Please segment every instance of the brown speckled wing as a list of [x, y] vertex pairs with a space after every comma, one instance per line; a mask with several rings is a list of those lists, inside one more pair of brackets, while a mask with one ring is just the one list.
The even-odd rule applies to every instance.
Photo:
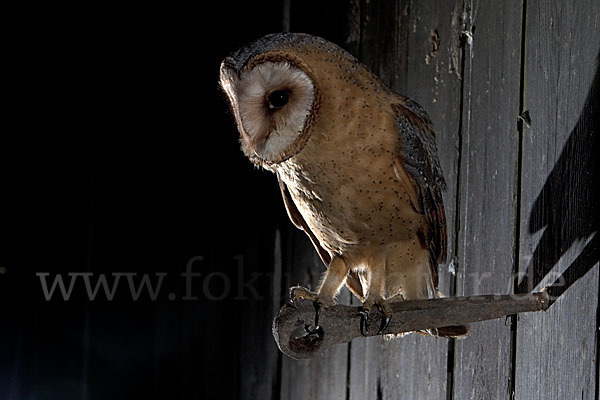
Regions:
[[419, 199], [419, 207], [426, 216], [428, 223], [427, 231], [420, 231], [420, 237], [429, 250], [431, 258], [431, 267], [434, 285], [438, 286], [437, 264], [445, 262], [447, 254], [447, 243], [446, 220], [442, 194], [442, 190], [446, 190], [446, 185], [438, 159], [435, 138], [430, 121], [423, 108], [413, 101], [403, 97], [399, 97], [399, 103], [392, 106], [396, 114], [401, 143], [400, 156], [402, 166], [414, 183]]
[[[284, 204], [289, 217], [292, 222], [298, 229], [302, 230], [307, 234], [325, 266], [328, 267], [331, 262], [332, 257], [321, 245], [297, 208], [293, 200], [285, 183], [278, 177], [279, 184]], [[362, 301], [364, 299], [364, 295], [358, 273], [350, 272], [346, 280], [346, 284], [350, 291]]]
[[278, 177], [279, 184], [284, 204], [289, 217], [293, 224], [299, 229], [304, 231], [309, 237], [321, 259], [326, 266], [329, 266], [331, 259], [331, 255], [322, 247], [297, 208], [291, 196], [285, 183]]

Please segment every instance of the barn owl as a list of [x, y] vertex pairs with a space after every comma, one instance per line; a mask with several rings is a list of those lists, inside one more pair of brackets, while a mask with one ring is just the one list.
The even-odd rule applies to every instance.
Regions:
[[[336, 305], [336, 296], [344, 284], [362, 302], [361, 333], [369, 333], [369, 313], [375, 310], [383, 314], [377, 334], [383, 333], [391, 320], [390, 302], [413, 299], [425, 299], [437, 296], [438, 266], [446, 257], [446, 220], [441, 192], [445, 187], [431, 123], [425, 111], [414, 101], [394, 93], [364, 65], [338, 46], [321, 38], [305, 34], [284, 33], [268, 35], [242, 48], [223, 60], [220, 69], [220, 84], [227, 96], [239, 131], [242, 150], [252, 163], [274, 173], [277, 177], [286, 210], [293, 224], [307, 234], [327, 268], [315, 293], [299, 285], [290, 289], [291, 300], [309, 299], [315, 302], [317, 325], [319, 308]], [[467, 334], [467, 326], [440, 328], [435, 334], [448, 337], [458, 337]]]

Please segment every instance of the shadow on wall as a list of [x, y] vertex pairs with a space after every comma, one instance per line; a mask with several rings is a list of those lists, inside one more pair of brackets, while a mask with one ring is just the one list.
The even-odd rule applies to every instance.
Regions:
[[528, 266], [523, 280], [518, 285], [518, 293], [528, 293], [543, 280], [574, 242], [587, 239], [596, 232], [578, 256], [556, 281], [547, 288], [552, 299], [556, 300], [574, 283], [588, 272], [599, 261], [598, 250], [599, 237], [598, 230], [598, 211], [600, 199], [598, 195], [598, 159], [600, 155], [599, 137], [600, 129], [600, 88], [599, 55], [597, 59], [597, 69], [582, 112], [564, 147], [561, 155], [545, 183], [540, 194], [534, 203], [529, 219], [529, 233], [534, 233], [546, 227], [534, 252], [531, 262]]

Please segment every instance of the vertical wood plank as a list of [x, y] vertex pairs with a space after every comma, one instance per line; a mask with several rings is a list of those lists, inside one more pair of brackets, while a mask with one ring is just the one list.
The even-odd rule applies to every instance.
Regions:
[[516, 380], [515, 389], [517, 399], [597, 399], [598, 271], [598, 197], [597, 192], [599, 114], [600, 79], [598, 69], [600, 18], [600, 4], [594, 0], [571, 4], [551, 1], [527, 2], [526, 18], [527, 22], [524, 107], [531, 117], [531, 124], [523, 126], [521, 213], [520, 271], [527, 277], [520, 282], [520, 291], [527, 291], [557, 282], [550, 292], [557, 300], [546, 313], [520, 316], [517, 326]]
[[[292, 400], [346, 400], [348, 349], [348, 344], [340, 344], [331, 347], [320, 356], [307, 360], [295, 360], [282, 354], [281, 389], [281, 398]], [[302, 232], [295, 230], [289, 233], [291, 237], [291, 244], [288, 248], [287, 267], [287, 284], [285, 288], [297, 285], [307, 286], [313, 290], [317, 287], [321, 274], [326, 270], [306, 235]], [[338, 298], [340, 303], [349, 303], [349, 293], [345, 288]]]
[[[248, 242], [249, 246], [245, 252], [248, 261], [238, 257], [239, 262], [248, 262], [254, 266], [262, 266], [254, 269], [251, 274], [245, 274], [251, 289], [246, 291], [238, 287], [238, 293], [242, 295], [235, 298], [240, 302], [242, 310], [240, 329], [240, 348], [245, 350], [240, 355], [240, 373], [241, 389], [239, 395], [239, 400], [250, 400], [258, 398], [268, 399], [278, 397], [273, 391], [277, 386], [277, 376], [278, 360], [280, 353], [271, 335], [272, 318], [280, 308], [281, 264], [281, 241], [280, 234], [277, 229], [272, 235], [270, 231], [264, 232], [258, 231], [259, 235]], [[240, 273], [246, 268], [241, 264], [241, 268]], [[259, 277], [254, 282], [252, 277]]]
[[[457, 295], [505, 293], [509, 290], [512, 279], [515, 224], [516, 215], [514, 202], [518, 146], [517, 118], [519, 109], [521, 23], [522, 1], [504, 1], [500, 2], [466, 1], [462, 16], [463, 68], [463, 104], [461, 130], [460, 197], [460, 225], [458, 241], [459, 263], [457, 270]], [[511, 327], [503, 319], [472, 324], [471, 335], [467, 340], [457, 341], [455, 349], [454, 399], [505, 399], [510, 391]]]
[[[434, 123], [441, 163], [449, 188], [445, 195], [450, 247], [447, 265], [440, 266], [440, 289], [450, 295], [452, 284], [448, 266], [453, 257], [454, 228], [458, 155], [458, 135], [461, 85], [457, 69], [459, 36], [457, 20], [462, 10], [462, 2], [436, 2], [432, 3], [404, 1], [390, 2], [351, 2], [347, 46], [394, 90], [415, 100], [426, 109]], [[401, 394], [403, 398], [430, 398], [441, 399], [446, 397], [448, 369], [448, 341], [413, 334], [400, 339], [386, 341], [381, 338], [358, 339], [351, 343], [350, 380], [350, 399], [396, 399]]]
[[[459, 35], [456, 19], [463, 3], [458, 1], [418, 2], [413, 1], [402, 5], [397, 19], [404, 30], [397, 35], [406, 44], [395, 51], [406, 53], [396, 62], [403, 62], [404, 70], [388, 82], [394, 90], [412, 98], [425, 108], [433, 121], [440, 160], [449, 188], [444, 194], [448, 231], [448, 263], [440, 266], [440, 289], [447, 295], [451, 294], [453, 278], [448, 268], [454, 257], [454, 231], [458, 150], [457, 145], [460, 109], [460, 81], [455, 69]], [[449, 341], [413, 334], [398, 340], [384, 342], [382, 371], [383, 399], [396, 399], [401, 393], [403, 398], [421, 398], [442, 399], [447, 397], [448, 377], [448, 352]]]
[[[347, 396], [348, 368], [349, 357], [347, 344], [340, 344], [329, 349], [320, 356], [309, 360], [295, 360], [281, 354], [281, 398], [292, 400], [331, 400], [335, 399], [346, 400]], [[323, 37], [328, 40], [340, 44], [343, 37], [346, 20], [347, 1], [336, 1], [336, 7], [325, 7], [320, 0], [305, 0], [301, 1], [290, 1], [287, 18], [289, 25], [289, 29], [294, 32], [305, 32]], [[312, 289], [316, 288], [322, 275], [325, 271], [325, 267], [305, 234], [291, 227], [291, 223], [286, 221], [287, 230], [286, 234], [287, 240], [285, 261], [283, 267], [285, 283], [282, 290], [287, 291], [290, 286], [299, 285], [308, 286]], [[337, 298], [341, 304], [350, 304], [350, 292], [344, 288]]]
[[453, 1], [421, 2], [412, 2], [410, 10], [407, 63], [407, 75], [405, 81], [396, 83], [394, 89], [415, 100], [426, 109], [433, 123], [441, 166], [447, 183], [447, 191], [443, 194], [446, 213], [448, 237], [448, 255], [446, 264], [439, 266], [440, 289], [444, 295], [451, 295], [454, 289], [453, 284], [454, 265], [451, 261], [456, 257], [454, 246], [456, 239], [455, 235], [459, 150], [459, 133], [461, 94], [460, 61], [460, 16], [462, 12], [462, 0]]

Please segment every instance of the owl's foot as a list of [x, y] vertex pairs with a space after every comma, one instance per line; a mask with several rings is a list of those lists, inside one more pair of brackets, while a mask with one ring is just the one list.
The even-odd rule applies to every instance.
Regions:
[[388, 305], [382, 300], [378, 302], [371, 301], [367, 300], [363, 305], [360, 313], [361, 315], [360, 329], [363, 336], [368, 336], [370, 323], [369, 318], [370, 310], [373, 304], [381, 314], [381, 319], [379, 328], [376, 335], [382, 334], [386, 330], [390, 323], [392, 318], [392, 313]]
[[308, 300], [312, 300], [315, 310], [315, 320], [314, 325], [315, 329], [319, 329], [319, 322], [320, 312], [322, 307], [327, 307], [335, 304], [335, 301], [322, 298], [316, 293], [312, 292], [305, 288], [297, 286], [290, 288], [290, 298], [287, 304], [297, 309], [297, 301], [303, 299]]
[[299, 286], [295, 286], [290, 288], [290, 293], [288, 303], [291, 307], [297, 308], [297, 301], [305, 299], [307, 300], [318, 301], [319, 297], [317, 293], [312, 292], [306, 288]]

